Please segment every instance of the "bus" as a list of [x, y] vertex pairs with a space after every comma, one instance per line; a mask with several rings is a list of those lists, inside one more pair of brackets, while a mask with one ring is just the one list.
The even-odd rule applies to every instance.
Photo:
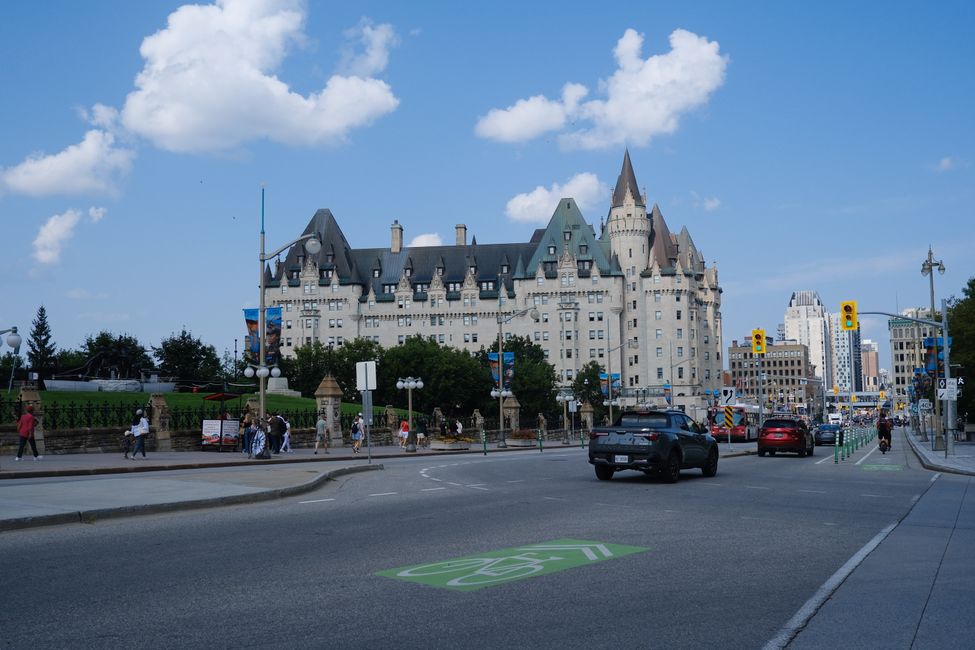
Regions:
[[[759, 409], [757, 405], [741, 404], [732, 405], [733, 413], [733, 425], [730, 431], [730, 438], [734, 441], [746, 441], [757, 440], [759, 427]], [[711, 435], [720, 441], [727, 440], [729, 436], [729, 430], [725, 426], [724, 406], [714, 406], [709, 409], [709, 420], [711, 424]]]

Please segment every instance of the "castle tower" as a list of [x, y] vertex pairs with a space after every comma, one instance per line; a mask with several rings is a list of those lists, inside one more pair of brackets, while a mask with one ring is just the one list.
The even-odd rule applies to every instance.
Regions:
[[653, 231], [651, 221], [647, 219], [646, 198], [640, 194], [628, 151], [624, 155], [623, 165], [613, 194], [611, 206], [605, 227], [609, 235], [611, 249], [625, 273], [631, 270], [638, 274], [648, 269]]

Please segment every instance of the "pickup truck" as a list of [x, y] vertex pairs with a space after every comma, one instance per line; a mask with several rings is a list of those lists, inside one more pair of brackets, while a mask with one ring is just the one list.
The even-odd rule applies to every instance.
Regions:
[[700, 468], [707, 478], [717, 474], [718, 452], [717, 442], [704, 427], [679, 410], [624, 411], [611, 426], [593, 428], [590, 433], [589, 459], [599, 480], [610, 480], [616, 471], [631, 470], [660, 474], [665, 482], [672, 483], [678, 481], [681, 469]]

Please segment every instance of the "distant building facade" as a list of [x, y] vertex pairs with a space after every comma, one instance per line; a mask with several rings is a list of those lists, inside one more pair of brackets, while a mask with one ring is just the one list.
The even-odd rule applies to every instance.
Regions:
[[858, 392], [863, 391], [863, 373], [862, 366], [860, 330], [853, 331], [841, 330], [839, 320], [839, 314], [830, 314], [832, 342], [833, 384], [842, 392]]
[[[890, 318], [888, 322], [891, 350], [891, 364], [890, 379], [893, 396], [903, 398], [905, 402], [910, 400], [915, 370], [923, 368], [925, 351], [923, 343], [924, 338], [938, 336], [935, 328], [903, 318]], [[902, 315], [913, 318], [931, 319], [931, 312], [929, 308], [911, 308], [900, 311]]]
[[299, 245], [291, 248], [276, 269], [265, 268], [266, 304], [283, 307], [282, 355], [293, 356], [296, 347], [318, 341], [334, 347], [361, 336], [388, 347], [403, 343], [408, 336], [421, 335], [439, 343], [471, 351], [489, 347], [498, 339], [498, 317], [536, 307], [539, 318], [516, 317], [504, 324], [504, 336], [524, 336], [541, 346], [564, 386], [570, 384], [584, 365], [593, 360], [621, 375], [624, 402], [634, 403], [663, 394], [663, 384], [670, 383], [675, 405], [704, 403], [704, 391], [722, 386], [721, 292], [716, 268], [707, 266], [686, 228], [673, 235], [656, 204], [648, 212], [646, 197], [640, 193], [627, 151], [607, 216], [597, 231], [587, 223], [573, 198], [561, 199], [546, 228], [537, 229], [529, 241], [484, 245], [468, 239], [466, 224], [457, 224], [453, 245], [404, 247], [404, 228], [394, 220], [388, 248], [351, 248], [332, 212], [318, 209], [302, 234], [318, 234], [323, 250], [310, 260]]
[[830, 331], [830, 315], [817, 292], [813, 291], [795, 291], [791, 296], [784, 318], [784, 338], [794, 340], [807, 346], [809, 353], [810, 362], [814, 367], [815, 376], [828, 382], [832, 382], [832, 345]]
[[769, 340], [766, 353], [761, 360], [761, 376], [765, 379], [761, 386], [759, 382], [759, 364], [758, 355], [754, 355], [751, 350], [750, 337], [746, 336], [742, 345], [734, 339], [728, 349], [728, 359], [731, 381], [740, 399], [757, 403], [760, 393], [768, 403], [783, 406], [791, 410], [792, 406], [808, 407], [815, 412], [820, 411], [822, 385], [813, 375], [814, 364], [810, 363], [808, 349], [805, 345], [793, 340], [779, 341]]
[[879, 365], [879, 347], [877, 343], [869, 339], [864, 339], [861, 344], [861, 352], [862, 384], [864, 391], [879, 391], [881, 387], [881, 375]]

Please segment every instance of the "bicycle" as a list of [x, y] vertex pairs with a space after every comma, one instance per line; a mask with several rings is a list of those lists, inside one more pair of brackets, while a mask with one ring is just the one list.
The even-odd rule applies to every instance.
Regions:
[[412, 577], [438, 575], [475, 569], [470, 573], [466, 573], [448, 581], [447, 586], [459, 587], [464, 586], [475, 586], [517, 579], [537, 573], [545, 568], [544, 563], [565, 559], [557, 556], [540, 557], [535, 553], [527, 552], [522, 554], [498, 558], [472, 558], [446, 561], [410, 568], [398, 573], [398, 577]]

